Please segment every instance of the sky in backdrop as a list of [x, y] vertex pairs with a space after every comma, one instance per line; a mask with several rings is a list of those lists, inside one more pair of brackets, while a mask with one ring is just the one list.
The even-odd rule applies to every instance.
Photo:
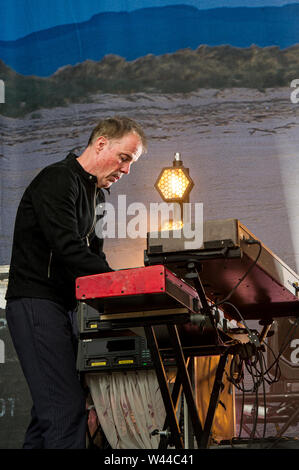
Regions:
[[160, 7], [168, 5], [186, 4], [194, 6], [200, 9], [207, 9], [223, 7], [246, 7], [281, 6], [294, 3], [299, 3], [298, 0], [185, 0], [63, 0], [15, 0], [3, 1], [0, 2], [0, 16], [1, 20], [0, 36], [0, 40], [14, 40], [25, 36], [31, 33], [59, 25], [82, 22], [87, 20], [92, 16], [99, 13], [110, 11], [131, 11], [137, 9], [149, 7]]

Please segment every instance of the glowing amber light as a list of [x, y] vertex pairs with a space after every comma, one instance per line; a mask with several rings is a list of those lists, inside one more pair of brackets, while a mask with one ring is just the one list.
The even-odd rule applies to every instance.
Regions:
[[179, 201], [183, 199], [192, 185], [190, 177], [184, 172], [182, 168], [165, 168], [162, 172], [160, 176], [156, 185], [164, 200], [177, 200]]
[[184, 225], [182, 220], [176, 221], [171, 220], [169, 221], [165, 221], [163, 225], [161, 230], [164, 231], [178, 230], [182, 229]]

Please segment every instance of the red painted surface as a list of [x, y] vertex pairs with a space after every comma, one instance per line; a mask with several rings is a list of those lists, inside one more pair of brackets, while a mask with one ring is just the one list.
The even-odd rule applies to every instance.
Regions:
[[165, 292], [165, 282], [167, 270], [162, 264], [153, 266], [129, 269], [77, 278], [76, 283], [76, 297], [80, 300], [84, 299], [103, 298], [118, 296], [124, 296], [151, 293], [160, 293]]

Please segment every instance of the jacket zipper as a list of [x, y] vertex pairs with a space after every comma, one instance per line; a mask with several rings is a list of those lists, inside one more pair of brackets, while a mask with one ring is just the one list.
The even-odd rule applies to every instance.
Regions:
[[51, 250], [50, 253], [48, 265], [48, 278], [50, 278], [51, 270], [52, 252], [53, 253]]
[[89, 239], [89, 237], [95, 226], [96, 216], [96, 198], [97, 188], [97, 184], [96, 182], [95, 187], [93, 202], [93, 210], [94, 208], [93, 220], [92, 224], [86, 236], [85, 236], [88, 248], [90, 246]]

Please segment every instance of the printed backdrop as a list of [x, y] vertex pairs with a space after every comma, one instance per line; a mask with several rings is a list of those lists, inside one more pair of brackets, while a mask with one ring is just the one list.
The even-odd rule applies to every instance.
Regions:
[[[299, 2], [274, 0], [155, 0], [64, 0], [12, 0], [0, 4], [1, 29], [0, 34], [0, 228], [0, 266], [9, 265], [14, 221], [17, 207], [26, 186], [44, 166], [64, 158], [70, 149], [80, 153], [85, 147], [91, 130], [100, 118], [116, 114], [129, 116], [142, 123], [149, 139], [148, 153], [132, 168], [130, 176], [123, 179], [112, 188], [108, 201], [117, 206], [117, 195], [125, 194], [127, 207], [133, 202], [142, 202], [147, 208], [151, 202], [162, 202], [153, 186], [162, 167], [172, 163], [174, 153], [179, 151], [195, 184], [190, 196], [190, 202], [203, 202], [204, 219], [237, 218], [292, 269], [299, 272], [299, 160], [297, 155], [299, 146], [298, 118], [299, 108]], [[106, 239], [106, 253], [112, 268], [143, 266], [145, 239]], [[7, 389], [5, 380], [0, 378], [0, 434], [6, 438], [5, 430], [9, 421], [22, 405]], [[0, 332], [7, 335], [3, 314]], [[5, 304], [2, 296], [2, 313]]]

